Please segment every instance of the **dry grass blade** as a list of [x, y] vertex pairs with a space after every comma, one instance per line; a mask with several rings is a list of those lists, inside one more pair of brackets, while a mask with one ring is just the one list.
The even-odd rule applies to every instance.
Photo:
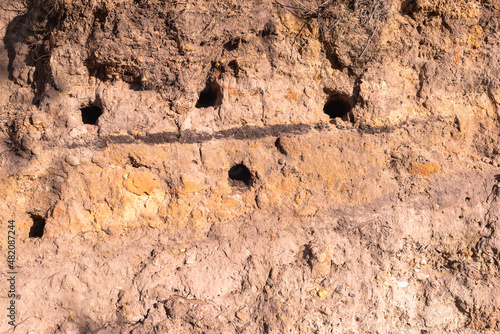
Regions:
[[[275, 3], [285, 9], [304, 22], [295, 36], [291, 45], [291, 50], [290, 55], [293, 56], [293, 48], [306, 27], [310, 24], [312, 19], [316, 19], [318, 29], [321, 40], [333, 45], [334, 41], [349, 33], [349, 26], [353, 27], [353, 19], [359, 20], [358, 27], [366, 32], [368, 39], [364, 46], [360, 45], [358, 50], [361, 50], [357, 59], [361, 59], [366, 53], [370, 45], [379, 31], [380, 22], [386, 21], [390, 14], [390, 3], [385, 0], [355, 0], [349, 5], [340, 1], [326, 0], [311, 8], [307, 6], [308, 3], [302, 0], [294, 0], [289, 3], [285, 3], [275, 0]], [[339, 22], [343, 22], [347, 25], [339, 27]]]
[[362, 52], [358, 58], [358, 59], [362, 58], [371, 42], [377, 30], [379, 22], [380, 16], [378, 16], [376, 24], [374, 29], [369, 39]]

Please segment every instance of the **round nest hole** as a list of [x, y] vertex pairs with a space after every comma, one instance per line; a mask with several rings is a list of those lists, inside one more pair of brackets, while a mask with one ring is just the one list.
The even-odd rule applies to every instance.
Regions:
[[216, 107], [221, 105], [222, 99], [222, 94], [220, 86], [216, 83], [208, 83], [205, 89], [200, 92], [198, 101], [196, 103], [195, 108], [201, 108]]
[[40, 238], [43, 236], [46, 222], [45, 218], [39, 215], [35, 214], [30, 214], [33, 223], [30, 229], [29, 234], [29, 238]]
[[243, 185], [248, 187], [251, 186], [253, 179], [252, 174], [248, 168], [245, 165], [241, 164], [237, 164], [230, 168], [228, 175], [229, 179], [230, 179], [233, 186], [243, 186]]
[[89, 107], [84, 107], [79, 110], [81, 110], [82, 120], [84, 124], [96, 125], [99, 118], [102, 114], [102, 110], [100, 107], [96, 106], [87, 106]]
[[331, 119], [340, 118], [344, 121], [349, 121], [351, 117], [351, 110], [352, 108], [350, 103], [346, 99], [339, 96], [333, 96], [325, 104], [323, 109], [325, 114], [327, 114]]

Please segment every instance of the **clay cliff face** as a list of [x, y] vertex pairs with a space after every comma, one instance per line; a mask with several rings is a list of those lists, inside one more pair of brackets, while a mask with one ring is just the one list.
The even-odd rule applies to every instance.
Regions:
[[[498, 191], [500, 80], [500, 4], [497, 0], [283, 1], [58, 0], [10, 1], [0, 8], [3, 42], [0, 54], [2, 140], [0, 144], [1, 222], [17, 221], [18, 311], [16, 333], [313, 333], [467, 333], [500, 330], [500, 248]], [[2, 331], [14, 329], [2, 317]], [[1, 285], [2, 296], [7, 296], [8, 285]], [[6, 254], [7, 237], [0, 244]]]

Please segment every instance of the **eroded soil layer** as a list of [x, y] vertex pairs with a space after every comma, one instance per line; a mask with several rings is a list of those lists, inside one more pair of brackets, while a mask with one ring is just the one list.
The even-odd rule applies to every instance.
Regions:
[[[0, 316], [0, 331], [20, 333], [468, 333], [500, 332], [500, 147], [500, 4], [498, 0], [437, 0], [279, 1], [69, 0], [5, 0], [0, 6], [0, 121], [0, 195], [1, 248], [6, 259], [8, 220], [16, 220], [16, 327], [10, 326], [8, 317]], [[8, 284], [0, 284], [2, 306], [10, 303]], [[7, 264], [0, 276], [7, 283]]]

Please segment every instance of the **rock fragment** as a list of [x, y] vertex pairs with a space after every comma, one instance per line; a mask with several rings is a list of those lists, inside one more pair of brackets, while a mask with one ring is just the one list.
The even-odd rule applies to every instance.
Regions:
[[306, 256], [309, 264], [312, 270], [313, 276], [325, 276], [330, 273], [331, 265], [330, 257], [328, 253], [329, 250], [327, 245], [323, 242], [317, 241], [312, 241], [306, 248]]
[[66, 160], [67, 163], [72, 166], [77, 166], [81, 163], [80, 162], [79, 158], [73, 155], [68, 155], [65, 160]]

